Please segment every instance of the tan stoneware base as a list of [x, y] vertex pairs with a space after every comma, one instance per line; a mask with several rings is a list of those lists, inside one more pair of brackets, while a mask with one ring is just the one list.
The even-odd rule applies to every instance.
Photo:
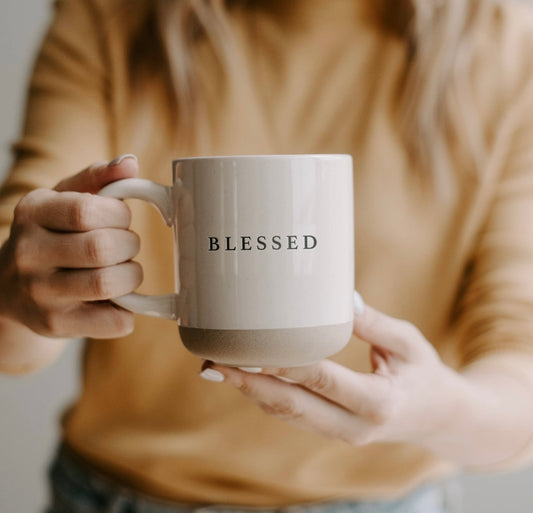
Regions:
[[284, 367], [299, 366], [312, 363], [337, 353], [348, 343], [352, 334], [352, 322], [316, 327], [281, 329], [239, 330], [221, 330], [192, 328], [180, 326], [179, 330], [182, 341], [189, 351], [204, 359], [213, 361], [220, 364], [245, 367]]

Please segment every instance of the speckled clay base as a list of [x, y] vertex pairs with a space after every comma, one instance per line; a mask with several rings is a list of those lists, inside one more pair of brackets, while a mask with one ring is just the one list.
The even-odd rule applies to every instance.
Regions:
[[350, 340], [352, 332], [352, 322], [342, 324], [304, 328], [248, 330], [221, 330], [192, 328], [180, 326], [179, 330], [181, 338], [188, 350], [198, 356], [221, 364], [245, 367], [286, 367], [310, 364], [340, 351]]

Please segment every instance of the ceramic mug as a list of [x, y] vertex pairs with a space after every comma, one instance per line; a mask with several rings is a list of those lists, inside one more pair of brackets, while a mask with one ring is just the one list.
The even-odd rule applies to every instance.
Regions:
[[353, 317], [354, 251], [352, 160], [351, 155], [257, 155], [185, 158], [174, 160], [172, 186], [166, 186], [142, 179], [124, 179], [106, 186], [98, 194], [122, 199], [137, 198], [150, 202], [160, 211], [167, 225], [173, 228], [175, 244], [175, 293], [161, 296], [147, 296], [133, 293], [114, 299], [115, 303], [134, 312], [178, 321], [180, 337], [189, 350], [202, 358], [229, 365], [253, 367], [272, 367], [304, 365], [334, 354], [344, 347], [351, 337]]

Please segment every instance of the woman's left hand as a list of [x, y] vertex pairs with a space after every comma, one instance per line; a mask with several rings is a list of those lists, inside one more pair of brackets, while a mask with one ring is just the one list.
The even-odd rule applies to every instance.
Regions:
[[312, 365], [292, 368], [262, 369], [257, 374], [205, 361], [202, 377], [225, 382], [236, 387], [265, 411], [291, 423], [355, 445], [361, 445], [378, 441], [404, 441], [431, 448], [439, 444], [438, 438], [448, 431], [447, 427], [457, 413], [457, 399], [467, 395], [468, 383], [462, 376], [443, 364], [434, 348], [416, 327], [405, 321], [392, 318], [366, 306], [361, 314], [354, 316], [354, 334], [371, 345], [372, 373], [356, 372], [327, 359]]

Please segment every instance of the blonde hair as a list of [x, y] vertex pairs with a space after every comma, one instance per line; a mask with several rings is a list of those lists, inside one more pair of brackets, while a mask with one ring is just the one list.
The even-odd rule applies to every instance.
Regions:
[[[475, 112], [471, 82], [471, 75], [475, 45], [476, 26], [484, 21], [489, 12], [488, 0], [402, 0], [397, 4], [404, 4], [404, 12], [409, 10], [407, 26], [400, 32], [408, 48], [408, 58], [400, 104], [400, 118], [406, 142], [413, 162], [423, 169], [438, 189], [443, 190], [449, 184], [448, 175], [456, 162], [462, 161], [460, 167], [476, 173], [483, 168], [486, 152], [479, 112]], [[395, 0], [385, 2], [391, 7]]]
[[[369, 0], [375, 8], [376, 18], [383, 30], [400, 38], [405, 44], [406, 60], [401, 89], [397, 103], [399, 127], [413, 165], [421, 171], [420, 176], [440, 190], [449, 183], [450, 173], [457, 159], [463, 159], [462, 168], [477, 170], [482, 167], [486, 151], [479, 116], [472, 108], [469, 74], [472, 65], [474, 28], [484, 18], [489, 0]], [[153, 0], [147, 3], [145, 15], [132, 45], [132, 69], [138, 68], [139, 48], [145, 51], [148, 40], [146, 32], [150, 31], [157, 59], [152, 56], [150, 62], [162, 64], [167, 74], [168, 91], [179, 114], [178, 119], [183, 131], [190, 132], [194, 124], [195, 111], [194, 78], [190, 51], [197, 37], [206, 36], [217, 55], [220, 65], [231, 72], [231, 32], [227, 19], [228, 10], [236, 5], [251, 6], [260, 0]]]

